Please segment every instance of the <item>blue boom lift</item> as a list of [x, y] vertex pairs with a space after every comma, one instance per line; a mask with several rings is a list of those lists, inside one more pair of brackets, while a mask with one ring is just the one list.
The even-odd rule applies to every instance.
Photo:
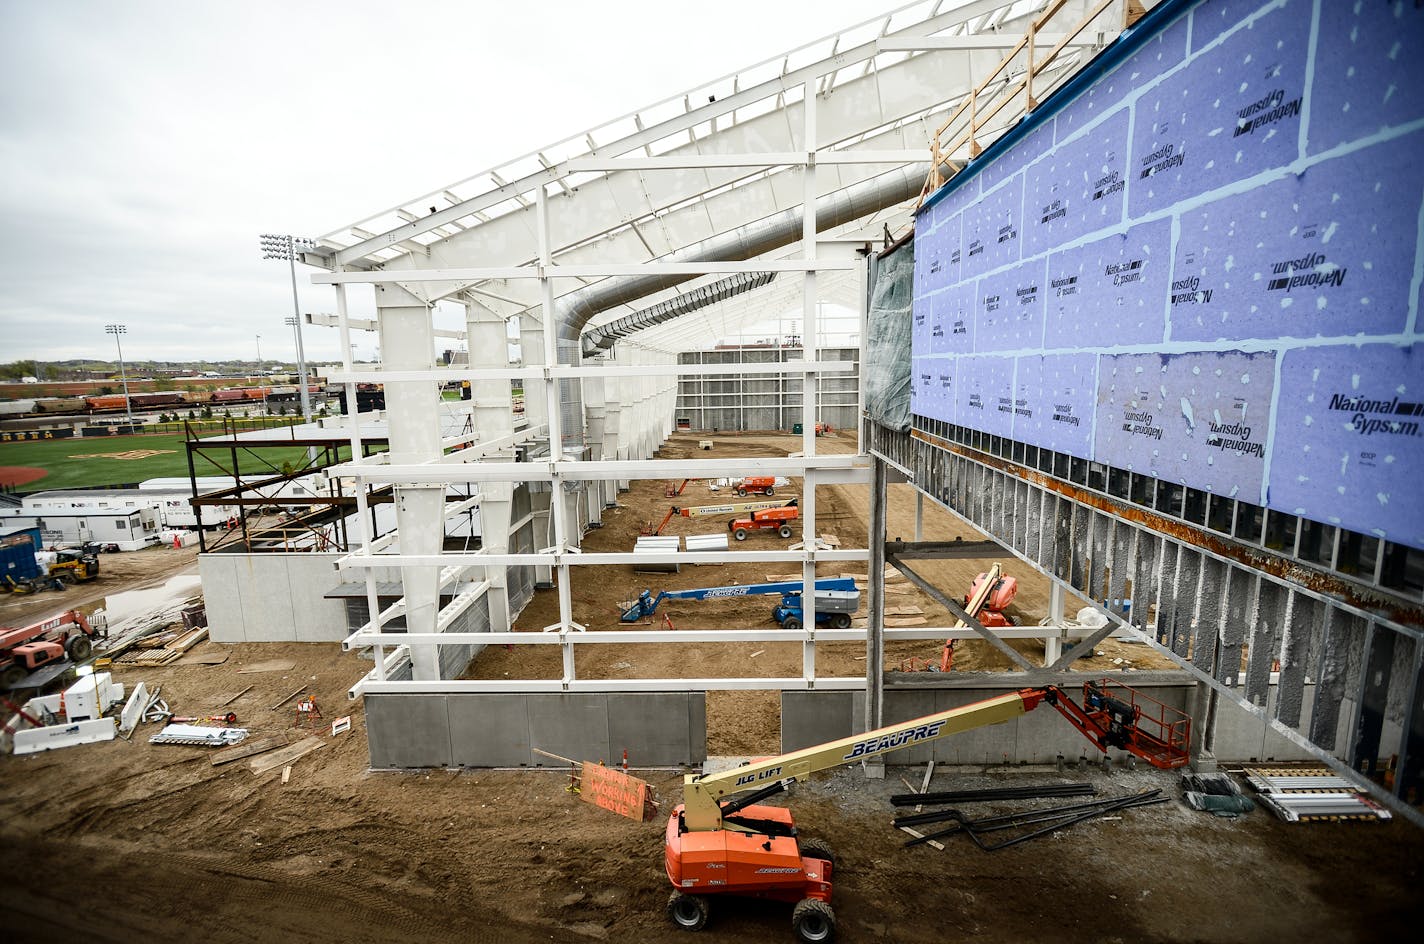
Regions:
[[[736, 585], [676, 591], [662, 591], [655, 597], [647, 589], [622, 613], [621, 622], [629, 623], [653, 616], [662, 601], [670, 599], [708, 600], [765, 594], [782, 594], [782, 599], [772, 612], [773, 617], [782, 628], [799, 628], [804, 625], [804, 612], [801, 601], [803, 586], [801, 580], [751, 585]], [[815, 581], [816, 624], [836, 628], [848, 628], [851, 624], [851, 615], [858, 609], [860, 596], [852, 578], [829, 578]]]

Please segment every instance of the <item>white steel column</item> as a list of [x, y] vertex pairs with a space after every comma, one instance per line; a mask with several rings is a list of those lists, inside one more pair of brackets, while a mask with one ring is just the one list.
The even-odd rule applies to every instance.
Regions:
[[[587, 420], [587, 444], [592, 460], [614, 459], [606, 450], [607, 428], [606, 389], [604, 377], [583, 377], [582, 382], [582, 394]], [[590, 526], [601, 525], [602, 510], [605, 504], [606, 481], [587, 482], [585, 493], [587, 517]], [[606, 359], [599, 357], [597, 363], [603, 363]]]
[[[506, 321], [478, 302], [466, 302], [467, 333], [470, 367], [502, 368], [508, 367]], [[482, 442], [510, 435], [513, 431], [511, 384], [507, 379], [471, 381], [471, 403], [474, 426]], [[512, 507], [513, 484], [506, 482], [486, 482], [479, 484], [482, 549], [492, 554], [508, 554]], [[491, 632], [508, 632], [511, 625], [507, 565], [490, 565], [483, 569], [490, 586], [486, 594]], [[491, 457], [483, 461], [499, 461]]]
[[1046, 637], [1044, 641], [1045, 648], [1044, 665], [1052, 665], [1062, 655], [1063, 647], [1062, 628], [1065, 623], [1065, 611], [1066, 593], [1063, 584], [1055, 580], [1050, 583], [1050, 597], [1048, 621], [1050, 626], [1059, 627], [1059, 635]]
[[[359, 478], [353, 480], [356, 502], [357, 533], [360, 537], [362, 555], [372, 554], [372, 544], [377, 537], [367, 496], [368, 484]], [[359, 403], [356, 383], [348, 381], [344, 386], [346, 407], [345, 421], [349, 427], [351, 456], [353, 463], [362, 457], [363, 449], [359, 419]], [[338, 284], [334, 286], [343, 365], [345, 372], [349, 374], [354, 368], [352, 346], [345, 285]], [[376, 571], [368, 569], [363, 573], [369, 625], [375, 633], [381, 633], [383, 625], [376, 583]], [[375, 678], [384, 682], [386, 676], [385, 646], [378, 643], [373, 646]], [[348, 542], [347, 553], [352, 550]]]
[[[519, 321], [521, 359], [524, 366], [546, 365], [545, 333], [543, 321], [528, 317], [521, 317]], [[547, 427], [549, 419], [548, 401], [543, 380], [527, 374], [523, 380], [524, 415], [529, 428]], [[552, 543], [552, 522], [547, 492], [531, 491], [531, 513], [536, 549]], [[546, 564], [534, 564], [535, 586], [544, 587], [552, 586], [552, 568]], [[555, 450], [551, 440], [551, 454]]]
[[[817, 533], [816, 518], [816, 475], [809, 468], [804, 475], [800, 505], [802, 517], [802, 541], [810, 553], [803, 567], [803, 598], [804, 624], [809, 634], [803, 646], [803, 677], [809, 680], [815, 677], [815, 635], [816, 625], [815, 594]], [[803, 215], [802, 256], [808, 262], [815, 262], [817, 255], [817, 187], [816, 148], [817, 136], [815, 82], [807, 82], [803, 87], [803, 144], [807, 154], [807, 162], [803, 169]], [[818, 283], [816, 270], [810, 269], [804, 273], [803, 294], [803, 321], [802, 342], [804, 363], [816, 360]], [[807, 458], [815, 455], [816, 423], [816, 375], [809, 370], [802, 372], [802, 451]]]
[[[570, 458], [564, 451], [559, 383], [549, 376], [547, 368], [558, 363], [557, 342], [558, 327], [554, 320], [554, 290], [552, 278], [547, 274], [540, 277], [544, 334], [544, 364], [546, 368], [541, 379], [548, 417], [550, 457], [557, 462]], [[580, 546], [576, 514], [571, 516], [571, 497], [558, 474], [556, 465], [550, 500], [550, 511], [554, 527], [554, 540], [551, 545], [562, 552]], [[553, 265], [546, 189], [542, 185], [535, 189], [538, 249], [541, 267]], [[559, 622], [544, 628], [564, 632], [578, 627], [572, 622], [571, 575], [568, 563], [560, 563], [557, 568], [557, 588], [559, 603]], [[575, 674], [573, 643], [565, 643], [562, 648], [564, 682], [572, 682]], [[576, 348], [573, 358], [581, 360]]]
[[[434, 381], [390, 381], [384, 385], [389, 427], [389, 459], [394, 464], [417, 464], [440, 458], [442, 451], [438, 420], [439, 390]], [[432, 369], [434, 360], [433, 326], [427, 305], [394, 284], [375, 286], [382, 368], [395, 371]], [[397, 485], [394, 490], [401, 553], [408, 555], [437, 555], [443, 551], [445, 487], [440, 485]], [[431, 633], [436, 631], [439, 603], [439, 567], [404, 564], [401, 569], [408, 632]], [[413, 678], [418, 681], [440, 680], [439, 647], [431, 645], [411, 646]]]

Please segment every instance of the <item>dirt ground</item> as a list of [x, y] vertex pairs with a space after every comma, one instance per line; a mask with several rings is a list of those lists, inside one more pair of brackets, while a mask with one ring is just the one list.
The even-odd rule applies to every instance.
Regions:
[[[668, 925], [660, 822], [635, 823], [578, 801], [562, 771], [369, 771], [362, 707], [344, 694], [371, 663], [328, 644], [204, 644], [167, 667], [115, 670], [118, 681], [159, 686], [175, 711], [202, 714], [233, 710], [255, 736], [302, 737], [291, 702], [273, 708], [301, 685], [309, 685], [327, 721], [349, 713], [353, 729], [294, 763], [287, 784], [278, 769], [256, 776], [243, 760], [214, 768], [206, 748], [149, 744], [150, 724], [126, 739], [0, 760], [0, 901], [6, 941], [189, 942], [532, 942], [792, 940], [789, 905], [718, 900], [708, 929], [694, 939]], [[954, 836], [943, 851], [903, 847], [888, 799], [924, 772], [892, 768], [884, 781], [867, 780], [857, 768], [821, 775], [773, 801], [793, 807], [803, 833], [828, 840], [837, 851], [835, 905], [841, 941], [1140, 942], [1374, 941], [1405, 937], [1420, 918], [1424, 832], [1400, 822], [1284, 825], [1260, 810], [1235, 821], [1194, 813], [1180, 803], [1174, 775], [1149, 770], [1071, 773], [1110, 797], [1160, 786], [1172, 800], [989, 854]], [[594, 646], [579, 659], [580, 675], [653, 675], [694, 666], [700, 674], [796, 674], [800, 652], [725, 653], [712, 646], [675, 650]], [[65, 593], [0, 600], [0, 622], [13, 623], [63, 608], [92, 606], [119, 590], [153, 585], [194, 564], [191, 549], [104, 555], [101, 581]], [[774, 692], [709, 699], [709, 741], [714, 755], [774, 752], [778, 738]], [[576, 618], [603, 629], [618, 624], [613, 604], [636, 587], [693, 586], [766, 579], [756, 568], [688, 568], [674, 578], [622, 575], [575, 586]], [[1052, 769], [990, 767], [936, 771], [934, 790], [1059, 781]], [[769, 624], [770, 597], [755, 602], [671, 607], [675, 625]], [[864, 541], [864, 503], [847, 489], [825, 488], [817, 495], [825, 527], [851, 546]], [[542, 646], [489, 650], [472, 672], [481, 677], [534, 677], [556, 671]], [[591, 548], [627, 548], [640, 523], [633, 492], [586, 544]], [[821, 672], [861, 674], [860, 646], [818, 646]], [[978, 561], [920, 565], [954, 593], [983, 567]], [[1046, 591], [1021, 572], [1020, 617], [1035, 620], [1046, 610]], [[667, 807], [678, 800], [682, 771], [641, 771]], [[554, 591], [541, 591], [520, 620], [522, 630], [552, 622]], [[902, 502], [891, 514], [891, 533], [912, 536], [914, 504]], [[949, 516], [926, 518], [926, 538], [954, 535]], [[986, 668], [990, 659], [970, 645], [955, 664]], [[668, 504], [655, 482], [641, 483], [650, 507]], [[1116, 657], [1142, 658], [1143, 647], [1112, 643]], [[977, 804], [965, 812], [983, 816], [1005, 809]], [[711, 497], [689, 485], [685, 505]], [[948, 620], [921, 600], [932, 625]], [[790, 436], [762, 448], [796, 448]], [[920, 647], [914, 654], [938, 657], [929, 640]]]

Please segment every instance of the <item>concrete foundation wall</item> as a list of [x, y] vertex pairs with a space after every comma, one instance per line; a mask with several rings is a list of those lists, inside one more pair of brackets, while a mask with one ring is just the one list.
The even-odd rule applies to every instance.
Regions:
[[[1011, 721], [947, 737], [921, 747], [900, 750], [885, 756], [890, 765], [914, 765], [929, 762], [963, 765], [1054, 762], [1060, 753], [1066, 758], [1099, 756], [1095, 748], [1051, 706], [1041, 705], [1038, 709]], [[819, 692], [789, 691], [782, 693], [782, 752], [797, 750], [864, 731], [864, 694], [860, 692]], [[1237, 763], [1312, 759], [1310, 753], [1268, 729], [1267, 722], [1224, 700], [1219, 700], [1213, 744], [1218, 761]], [[1000, 695], [1019, 689], [1019, 682], [977, 682], [973, 687], [897, 689], [885, 691], [884, 723], [891, 724]], [[1172, 708], [1188, 712], [1195, 684], [1184, 681], [1129, 683]]]
[[348, 634], [345, 606], [338, 600], [325, 599], [323, 595], [339, 582], [334, 562], [342, 555], [335, 553], [267, 554], [219, 554], [199, 555], [200, 578], [209, 621], [209, 634], [212, 641], [225, 643], [301, 641], [340, 641]]
[[632, 767], [694, 765], [706, 760], [706, 723], [705, 692], [569, 694], [551, 693], [492, 694], [367, 695], [365, 701], [370, 760], [372, 768], [561, 766], [558, 762], [533, 753], [532, 747], [577, 760], [620, 762], [626, 748]]

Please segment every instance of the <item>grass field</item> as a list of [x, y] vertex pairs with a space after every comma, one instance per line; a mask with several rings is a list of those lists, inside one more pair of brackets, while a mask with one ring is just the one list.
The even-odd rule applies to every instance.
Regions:
[[[140, 435], [0, 443], [0, 466], [38, 467], [47, 471], [45, 476], [22, 487], [25, 492], [53, 489], [128, 484], [159, 477], [188, 476], [188, 466], [183, 435]], [[238, 450], [238, 463], [242, 474], [253, 476], [272, 474], [286, 461], [298, 466], [305, 461], [305, 450], [300, 447], [273, 447], [246, 452]], [[195, 469], [198, 476], [226, 475], [231, 473], [195, 455]], [[214, 456], [216, 460], [228, 463], [231, 458]]]

